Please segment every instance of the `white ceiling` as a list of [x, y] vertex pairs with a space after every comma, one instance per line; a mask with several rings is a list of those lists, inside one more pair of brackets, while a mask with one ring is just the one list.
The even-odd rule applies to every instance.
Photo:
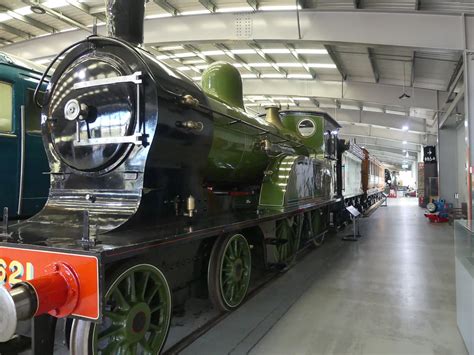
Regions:
[[[178, 68], [198, 82], [204, 69], [214, 61], [225, 60], [237, 66], [243, 77], [247, 104], [249, 111], [261, 112], [264, 106], [270, 103], [277, 103], [286, 108], [317, 108], [327, 111], [336, 117], [344, 117], [342, 133], [360, 140], [376, 138], [381, 142], [389, 142], [388, 136], [399, 143], [396, 148], [390, 143], [390, 154], [379, 154], [382, 161], [397, 163], [405, 158], [406, 144], [412, 144], [418, 151], [420, 145], [432, 142], [436, 134], [435, 115], [437, 105], [428, 106], [419, 104], [418, 92], [445, 94], [460, 63], [461, 51], [349, 43], [326, 43], [302, 40], [272, 40], [255, 40], [223, 41], [219, 43], [204, 41], [188, 43], [172, 43], [147, 45], [148, 49], [169, 65]], [[0, 0], [0, 43], [8, 53], [11, 44], [27, 46], [30, 39], [82, 29], [90, 31], [94, 22], [100, 25], [105, 21], [105, 2], [100, 0]], [[412, 12], [448, 14], [474, 13], [474, 1], [423, 0], [299, 0], [300, 11], [378, 11], [386, 13]], [[215, 12], [240, 12], [296, 10], [295, 1], [275, 0], [270, 1], [242, 0], [155, 0], [147, 2], [146, 19], [177, 18]], [[380, 100], [340, 94], [313, 94], [309, 88], [316, 83], [321, 85], [342, 84], [370, 85], [395, 97], [389, 102]], [[30, 50], [28, 58], [40, 64], [48, 64], [53, 57], [36, 55]], [[280, 95], [269, 90], [255, 92], [252, 87], [269, 88], [282, 85], [286, 86]], [[46, 14], [36, 14], [31, 11], [30, 5], [38, 5]], [[292, 88], [308, 86], [307, 94]], [[407, 99], [397, 100], [404, 92], [411, 97]], [[411, 160], [415, 155], [411, 147], [408, 151]], [[349, 23], [346, 31], [352, 31]], [[360, 120], [354, 118], [357, 112]]]

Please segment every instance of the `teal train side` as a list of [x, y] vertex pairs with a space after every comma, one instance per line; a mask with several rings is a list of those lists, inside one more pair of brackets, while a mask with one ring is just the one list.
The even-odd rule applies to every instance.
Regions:
[[[34, 64], [0, 52], [0, 161], [2, 162], [0, 170], [0, 208], [8, 207], [9, 218], [20, 218], [33, 215], [42, 208], [47, 198], [49, 186], [49, 168], [43, 144], [41, 133], [41, 111], [33, 101], [33, 94], [41, 76], [42, 68]], [[46, 84], [41, 90], [46, 91]]]

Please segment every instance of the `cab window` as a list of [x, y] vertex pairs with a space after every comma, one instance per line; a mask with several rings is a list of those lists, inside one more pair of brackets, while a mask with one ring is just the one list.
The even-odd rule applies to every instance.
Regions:
[[[39, 134], [41, 131], [41, 109], [36, 104], [33, 99], [34, 94], [34, 90], [28, 88], [26, 99], [25, 110], [26, 132]], [[38, 101], [42, 103], [43, 94], [45, 93], [39, 92], [38, 95]]]
[[8, 83], [0, 82], [0, 132], [13, 132], [13, 89], [12, 85]]

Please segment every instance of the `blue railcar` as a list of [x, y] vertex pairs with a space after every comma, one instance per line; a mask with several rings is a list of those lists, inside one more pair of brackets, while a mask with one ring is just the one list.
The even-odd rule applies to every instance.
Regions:
[[[0, 208], [8, 207], [10, 218], [18, 218], [30, 216], [39, 211], [45, 203], [48, 194], [49, 184], [49, 175], [45, 174], [49, 168], [43, 145], [41, 133], [41, 111], [33, 101], [33, 94], [41, 76], [42, 68], [30, 62], [0, 52], [0, 194]], [[42, 89], [46, 90], [46, 84]]]

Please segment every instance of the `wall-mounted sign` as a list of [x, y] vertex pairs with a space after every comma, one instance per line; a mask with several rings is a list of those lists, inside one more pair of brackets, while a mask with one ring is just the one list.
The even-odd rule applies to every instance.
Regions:
[[436, 147], [434, 146], [425, 146], [424, 149], [424, 162], [427, 163], [435, 163], [437, 162], [436, 153]]

